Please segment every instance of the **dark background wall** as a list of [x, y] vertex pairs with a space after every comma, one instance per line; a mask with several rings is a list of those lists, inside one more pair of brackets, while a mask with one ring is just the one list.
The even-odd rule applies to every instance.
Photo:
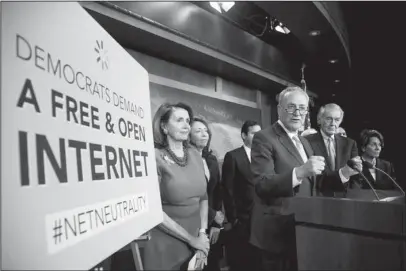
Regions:
[[240, 133], [242, 125], [246, 120], [255, 120], [263, 126], [267, 126], [276, 120], [276, 116], [273, 108], [275, 104], [275, 98], [260, 91], [249, 88], [236, 83], [173, 63], [154, 57], [129, 49], [127, 49], [130, 55], [135, 59], [149, 72], [150, 84], [151, 109], [153, 115], [162, 103], [167, 102], [172, 103], [183, 102], [191, 106], [195, 114], [204, 117], [209, 123], [213, 133], [213, 137], [211, 146], [220, 163], [222, 163], [225, 153], [242, 145]]

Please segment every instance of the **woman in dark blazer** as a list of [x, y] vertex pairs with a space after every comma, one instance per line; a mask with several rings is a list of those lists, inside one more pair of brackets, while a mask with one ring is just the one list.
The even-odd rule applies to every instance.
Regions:
[[[396, 180], [393, 164], [391, 162], [378, 158], [384, 146], [384, 139], [381, 133], [375, 130], [366, 129], [361, 132], [360, 140], [360, 144], [361, 158], [363, 162], [363, 175], [365, 176], [375, 189], [382, 190], [393, 190], [397, 189], [393, 182], [391, 181], [389, 177], [384, 174], [386, 173], [393, 178], [392, 179]], [[357, 186], [363, 189], [370, 189], [369, 185], [365, 181], [359, 174], [352, 177], [356, 187]], [[374, 169], [367, 166], [373, 164], [373, 166], [378, 169]], [[384, 171], [385, 173], [382, 173], [380, 170]]]
[[222, 192], [220, 180], [220, 174], [219, 165], [216, 156], [213, 155], [210, 149], [210, 143], [212, 136], [212, 134], [207, 122], [203, 118], [194, 117], [191, 122], [190, 143], [201, 153], [207, 182], [207, 189], [209, 209], [208, 215], [209, 237], [211, 245], [206, 267], [205, 270], [216, 271], [220, 271], [220, 262], [222, 255], [222, 247], [218, 240], [224, 219], [224, 215], [222, 211]]

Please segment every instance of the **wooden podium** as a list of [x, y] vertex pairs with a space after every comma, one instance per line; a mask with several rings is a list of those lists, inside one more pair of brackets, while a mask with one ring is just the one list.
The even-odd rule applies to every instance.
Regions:
[[290, 205], [295, 212], [296, 224], [297, 253], [299, 270], [405, 270], [406, 249], [405, 210], [405, 198], [397, 191], [377, 191], [380, 198], [394, 197], [388, 202], [377, 201], [371, 190], [348, 190], [345, 198], [316, 196], [312, 197], [293, 197]]

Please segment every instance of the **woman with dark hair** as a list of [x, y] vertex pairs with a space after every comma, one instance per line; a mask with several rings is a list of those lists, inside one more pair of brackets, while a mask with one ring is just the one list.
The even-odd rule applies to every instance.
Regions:
[[218, 162], [216, 156], [213, 155], [210, 149], [210, 143], [212, 138], [212, 134], [207, 122], [203, 118], [194, 117], [191, 122], [190, 142], [198, 151], [201, 155], [204, 166], [206, 180], [208, 184], [207, 187], [207, 191], [209, 202], [208, 223], [210, 230], [209, 236], [211, 245], [207, 263], [205, 270], [216, 271], [220, 271], [220, 262], [222, 255], [222, 245], [218, 241], [220, 230], [224, 221], [224, 215], [221, 210], [222, 206], [222, 197], [220, 179], [220, 172]]
[[[375, 130], [366, 129], [361, 132], [360, 139], [360, 144], [361, 158], [363, 162], [363, 173], [364, 175], [372, 185], [374, 189], [383, 190], [388, 190], [397, 189], [393, 183], [385, 174], [380, 171], [381, 170], [387, 173], [389, 175], [395, 180], [395, 174], [393, 164], [388, 161], [379, 158], [380, 153], [384, 146], [384, 139], [381, 133]], [[370, 189], [369, 185], [364, 181], [360, 175], [356, 175], [352, 177], [355, 182], [363, 189]], [[372, 165], [377, 168], [380, 169], [378, 170], [370, 167], [367, 165]]]
[[190, 129], [190, 121], [193, 117], [193, 113], [190, 107], [182, 103], [174, 104], [165, 103], [160, 106], [153, 119], [153, 130], [156, 160], [162, 206], [164, 214], [162, 223], [150, 231], [151, 240], [146, 243], [144, 254], [144, 269], [149, 270], [186, 270], [189, 262], [195, 252], [208, 256], [209, 246], [209, 240], [207, 235], [208, 217], [208, 199], [206, 189], [207, 185], [202, 161], [199, 152], [194, 148], [189, 147], [188, 140]]

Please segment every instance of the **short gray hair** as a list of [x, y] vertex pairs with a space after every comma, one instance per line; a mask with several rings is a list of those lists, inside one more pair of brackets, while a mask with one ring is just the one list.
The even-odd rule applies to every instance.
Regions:
[[317, 122], [320, 126], [321, 122], [321, 120], [326, 110], [330, 110], [335, 109], [339, 110], [341, 113], [341, 119], [340, 124], [342, 123], [344, 115], [344, 112], [340, 106], [334, 103], [330, 103], [320, 107], [320, 108], [317, 115]]
[[289, 93], [294, 92], [301, 92], [307, 99], [309, 103], [310, 100], [308, 95], [302, 88], [295, 86], [291, 86], [293, 87], [288, 87], [281, 91], [277, 96], [278, 104], [281, 104], [283, 100]]

